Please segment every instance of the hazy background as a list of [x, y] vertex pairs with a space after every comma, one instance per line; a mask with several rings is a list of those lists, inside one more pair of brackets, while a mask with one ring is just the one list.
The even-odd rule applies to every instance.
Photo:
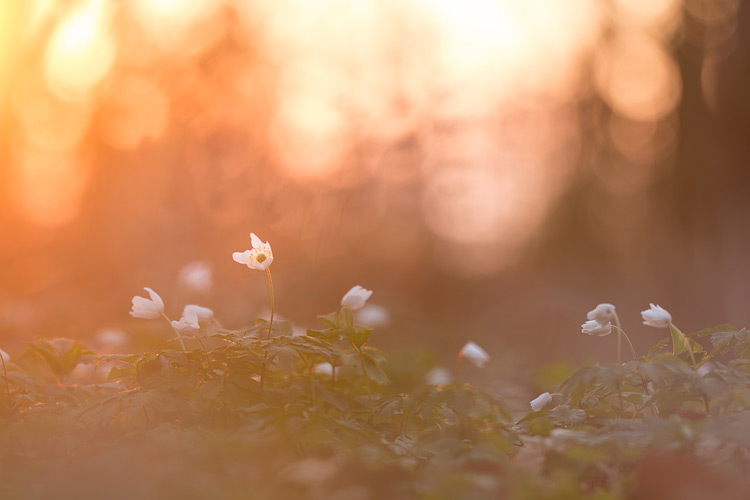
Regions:
[[[640, 324], [639, 313], [652, 301], [670, 310], [676, 324], [688, 332], [728, 321], [740, 326], [750, 324], [750, 171], [750, 51], [748, 3], [736, 0], [274, 0], [1, 0], [0, 17], [0, 342], [12, 352], [36, 335], [92, 339], [104, 328], [119, 328], [133, 335], [133, 347], [167, 344], [167, 324], [128, 317], [131, 297], [148, 285], [161, 294], [175, 319], [186, 302], [212, 307], [227, 328], [241, 328], [269, 311], [266, 276], [231, 261], [231, 253], [249, 248], [251, 230], [273, 245], [277, 311], [301, 327], [315, 326], [314, 316], [337, 309], [341, 296], [355, 283], [375, 291], [371, 302], [388, 308], [391, 324], [378, 328], [371, 342], [390, 351], [421, 350], [448, 361], [466, 340], [479, 341], [495, 359], [517, 363], [614, 358], [614, 337], [592, 338], [579, 333], [586, 312], [600, 302], [613, 302], [641, 353], [663, 334]], [[207, 262], [213, 274], [210, 289], [193, 290], [179, 279], [181, 268], [193, 261]]]

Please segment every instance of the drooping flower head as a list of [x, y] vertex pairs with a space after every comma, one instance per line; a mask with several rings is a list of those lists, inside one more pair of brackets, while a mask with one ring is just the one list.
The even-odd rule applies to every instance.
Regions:
[[539, 411], [548, 403], [552, 400], [552, 398], [549, 392], [546, 392], [541, 394], [536, 398], [529, 403], [533, 411]]
[[603, 324], [593, 319], [586, 322], [581, 325], [582, 333], [589, 335], [596, 336], [605, 336], [610, 334], [612, 330], [612, 326], [610, 322]]
[[9, 354], [3, 350], [1, 348], [0, 350], [0, 355], [5, 362], [10, 362], [11, 358]]
[[650, 308], [641, 312], [642, 318], [645, 325], [657, 328], [666, 328], [672, 322], [672, 318], [669, 312], [657, 305], [650, 303]]
[[195, 316], [199, 319], [210, 319], [214, 316], [214, 312], [210, 309], [205, 307], [190, 304], [185, 306], [183, 312], [183, 316], [191, 315]]
[[489, 354], [481, 347], [472, 341], [468, 341], [462, 348], [459, 353], [459, 358], [463, 358], [467, 359], [478, 368], [483, 368], [486, 363], [490, 360]]
[[200, 328], [198, 321], [198, 316], [193, 312], [185, 310], [183, 314], [179, 321], [175, 320], [171, 321], [171, 326], [175, 329], [181, 334], [189, 334], [196, 333]]
[[362, 308], [370, 297], [373, 292], [358, 285], [350, 289], [341, 300], [341, 306], [352, 311], [356, 311]]
[[247, 265], [250, 269], [265, 270], [270, 266], [273, 261], [273, 255], [271, 247], [268, 242], [263, 243], [254, 233], [251, 233], [252, 250], [247, 250], [243, 252], [233, 252], [233, 260], [239, 263]]
[[134, 296], [132, 300], [132, 308], [130, 315], [137, 318], [150, 319], [155, 319], [160, 317], [164, 310], [164, 303], [160, 296], [150, 288], [146, 287], [144, 289], [149, 293], [150, 299], [139, 296]]
[[614, 320], [615, 312], [615, 306], [611, 304], [606, 303], [599, 304], [592, 310], [587, 313], [587, 319], [596, 321], [603, 325]]

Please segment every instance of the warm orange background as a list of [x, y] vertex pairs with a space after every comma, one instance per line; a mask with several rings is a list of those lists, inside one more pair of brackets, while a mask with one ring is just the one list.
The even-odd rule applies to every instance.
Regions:
[[[265, 276], [231, 261], [231, 253], [249, 248], [251, 230], [273, 245], [277, 311], [302, 327], [313, 326], [313, 315], [334, 310], [342, 294], [356, 283], [376, 291], [371, 301], [389, 308], [393, 319], [372, 341], [391, 350], [404, 345], [447, 357], [470, 338], [482, 343], [495, 357], [540, 360], [613, 356], [612, 341], [581, 336], [579, 326], [596, 302], [614, 302], [637, 347], [643, 349], [661, 335], [640, 324], [639, 312], [653, 300], [671, 311], [676, 324], [689, 331], [727, 321], [741, 326], [750, 322], [750, 240], [748, 229], [748, 137], [750, 66], [749, 7], [737, 0], [477, 0], [462, 2], [447, 0], [9, 0], [0, 3], [0, 338], [11, 350], [36, 335], [92, 339], [103, 328], [120, 328], [135, 336], [134, 348], [170, 336], [164, 325], [129, 318], [130, 298], [149, 285], [164, 297], [169, 315], [177, 317], [186, 301], [213, 307], [227, 328], [239, 328], [268, 311]], [[192, 293], [179, 279], [180, 270], [191, 261], [206, 261], [213, 271], [212, 289]]]

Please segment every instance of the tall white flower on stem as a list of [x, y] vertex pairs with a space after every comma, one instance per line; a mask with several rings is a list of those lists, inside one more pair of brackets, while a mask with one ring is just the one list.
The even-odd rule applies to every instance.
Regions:
[[600, 303], [592, 310], [587, 313], [587, 320], [594, 320], [603, 325], [612, 322], [615, 318], [616, 314], [614, 305], [607, 303]]
[[582, 333], [589, 335], [596, 336], [606, 336], [610, 334], [612, 330], [612, 325], [609, 321], [605, 324], [602, 324], [597, 321], [592, 319], [586, 322], [581, 325]]
[[461, 387], [462, 377], [462, 371], [463, 361], [465, 358], [478, 368], [483, 368], [486, 363], [490, 360], [489, 354], [481, 347], [473, 341], [468, 341], [459, 352], [457, 359], [457, 364], [456, 375], [457, 385]]
[[459, 358], [463, 358], [467, 359], [478, 368], [483, 368], [486, 363], [489, 362], [490, 358], [489, 354], [480, 346], [472, 341], [468, 341], [462, 348], [459, 353]]
[[263, 243], [262, 240], [253, 233], [251, 233], [251, 240], [252, 248], [243, 252], [233, 252], [233, 259], [237, 262], [246, 265], [252, 269], [261, 270], [267, 270], [273, 261], [273, 255], [271, 247], [268, 242]]
[[533, 411], [540, 411], [547, 404], [553, 399], [549, 392], [546, 392], [541, 394], [536, 398], [529, 403]]
[[[132, 309], [130, 313], [133, 317], [148, 319], [155, 319], [162, 317], [174, 327], [173, 322], [168, 318], [164, 312], [164, 303], [160, 296], [150, 288], [146, 287], [144, 289], [149, 293], [150, 299], [138, 296], [133, 297], [132, 302]], [[182, 348], [185, 351], [185, 345], [179, 330], [175, 328]]]
[[691, 346], [691, 342], [683, 332], [673, 324], [671, 314], [663, 308], [650, 302], [650, 308], [641, 312], [643, 320], [643, 324], [656, 328], [667, 328], [670, 332], [673, 343], [673, 354], [676, 356], [686, 350], [689, 354], [694, 367], [697, 365], [693, 350]]
[[193, 315], [199, 319], [204, 319], [209, 320], [214, 317], [214, 313], [211, 309], [204, 307], [196, 305], [190, 304], [185, 306], [183, 312], [183, 316], [189, 315]]
[[189, 335], [198, 332], [200, 328], [198, 321], [198, 317], [193, 311], [185, 310], [179, 321], [171, 321], [172, 327], [181, 335]]
[[[273, 261], [273, 253], [269, 242], [263, 243], [261, 239], [253, 233], [251, 233], [251, 240], [252, 248], [243, 252], [233, 252], [233, 258], [236, 262], [247, 265], [250, 269], [262, 270], [266, 271], [269, 284], [271, 303], [271, 310], [267, 338], [270, 339], [272, 330], [275, 310], [273, 286], [272, 278], [270, 270], [270, 266]], [[264, 363], [261, 367], [260, 382], [259, 381], [261, 395], [263, 391], [266, 364]], [[264, 358], [268, 358], [267, 351]]]
[[665, 328], [672, 323], [672, 317], [668, 311], [658, 305], [650, 303], [650, 308], [641, 312], [643, 320], [643, 324], [657, 328]]
[[160, 296], [150, 288], [146, 287], [144, 289], [149, 293], [150, 299], [139, 296], [134, 296], [132, 300], [132, 308], [130, 315], [137, 318], [150, 319], [155, 319], [161, 317], [164, 312], [164, 303]]
[[351, 288], [344, 296], [341, 301], [341, 306], [352, 311], [356, 311], [364, 307], [367, 301], [373, 293], [373, 292], [358, 285]]
[[617, 332], [617, 365], [621, 364], [621, 353], [622, 337], [626, 340], [635, 360], [637, 356], [630, 340], [621, 327], [619, 318], [614, 305], [609, 303], [600, 303], [592, 310], [587, 313], [587, 319], [589, 320], [581, 325], [581, 331], [587, 335], [598, 336], [605, 336], [610, 334], [614, 325]]

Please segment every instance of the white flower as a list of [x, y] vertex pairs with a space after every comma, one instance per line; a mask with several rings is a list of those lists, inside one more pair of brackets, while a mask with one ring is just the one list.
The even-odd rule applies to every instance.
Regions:
[[198, 316], [193, 312], [185, 311], [179, 321], [173, 320], [171, 323], [172, 327], [177, 330], [181, 334], [189, 334], [196, 333], [200, 328], [198, 322]]
[[539, 411], [548, 403], [553, 399], [549, 392], [546, 392], [541, 394], [536, 398], [529, 403], [533, 411]]
[[468, 341], [462, 348], [459, 353], [459, 358], [465, 358], [472, 362], [476, 367], [481, 368], [490, 360], [490, 357], [486, 351], [478, 345], [472, 341]]
[[341, 300], [341, 306], [352, 311], [356, 311], [362, 308], [373, 292], [358, 285], [350, 289]]
[[650, 309], [641, 312], [642, 318], [644, 319], [643, 324], [657, 328], [665, 328], [672, 322], [672, 318], [668, 311], [657, 305], [650, 303]]
[[0, 355], [5, 362], [10, 362], [11, 358], [9, 354], [3, 350], [1, 348], [0, 350]]
[[705, 376], [715, 371], [715, 366], [711, 361], [707, 361], [697, 369], [697, 373], [702, 376]]
[[128, 333], [122, 330], [115, 328], [106, 328], [97, 332], [95, 336], [96, 342], [101, 345], [113, 347], [120, 347], [129, 343], [130, 339]]
[[390, 313], [385, 307], [374, 304], [367, 304], [355, 314], [355, 319], [358, 324], [362, 324], [371, 327], [378, 327], [387, 325], [390, 321]]
[[261, 270], [265, 270], [270, 266], [273, 261], [273, 255], [271, 247], [268, 242], [264, 243], [253, 233], [251, 233], [252, 250], [247, 250], [243, 252], [233, 252], [233, 260], [239, 263], [244, 264], [253, 269]]
[[313, 368], [314, 373], [327, 376], [332, 376], [333, 372], [333, 367], [330, 363], [326, 362], [322, 362], [315, 365]]
[[596, 321], [603, 325], [614, 320], [615, 306], [611, 304], [606, 303], [599, 304], [592, 310], [587, 313], [587, 319]]
[[152, 319], [159, 318], [162, 314], [164, 310], [164, 303], [160, 296], [150, 288], [146, 287], [144, 289], [150, 294], [150, 300], [140, 296], [134, 296], [132, 300], [132, 310], [129, 315], [137, 318]]
[[196, 292], [206, 292], [210, 290], [213, 282], [211, 265], [205, 261], [195, 261], [187, 264], [179, 271], [179, 280], [188, 288]]
[[427, 372], [424, 377], [425, 382], [430, 385], [444, 385], [450, 383], [452, 379], [450, 371], [443, 367], [436, 367]]
[[591, 320], [586, 322], [581, 325], [582, 333], [595, 336], [605, 336], [610, 334], [612, 330], [612, 326], [611, 323], [602, 324], [595, 320]]
[[214, 312], [208, 308], [196, 305], [185, 305], [183, 312], [183, 316], [188, 315], [193, 315], [200, 319], [210, 319], [214, 316]]

